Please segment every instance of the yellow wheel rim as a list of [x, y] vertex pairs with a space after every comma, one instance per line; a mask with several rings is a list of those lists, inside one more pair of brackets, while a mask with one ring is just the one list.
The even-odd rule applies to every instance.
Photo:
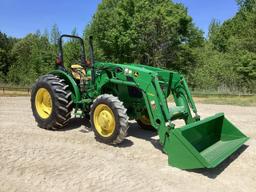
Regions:
[[52, 111], [52, 99], [50, 94], [47, 89], [43, 88], [41, 88], [37, 91], [35, 101], [36, 110], [38, 114], [41, 118], [46, 119], [51, 115]]
[[94, 125], [97, 131], [101, 136], [105, 137], [109, 137], [113, 134], [116, 125], [115, 118], [113, 111], [112, 112], [111, 108], [104, 104], [100, 104], [95, 108], [93, 116]]
[[139, 119], [144, 125], [149, 125], [147, 126], [151, 125], [150, 119], [146, 116], [144, 115]]

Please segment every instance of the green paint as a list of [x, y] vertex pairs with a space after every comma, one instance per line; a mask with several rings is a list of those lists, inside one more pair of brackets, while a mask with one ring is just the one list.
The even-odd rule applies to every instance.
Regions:
[[172, 131], [167, 143], [164, 147], [168, 154], [169, 158], [169, 164], [183, 169], [208, 168], [214, 168], [222, 162], [244, 144], [249, 138], [242, 133], [232, 124], [225, 118], [223, 112], [212, 117], [207, 118], [203, 120], [189, 124], [183, 127]]
[[[95, 85], [89, 80], [85, 82], [85, 90], [81, 91], [79, 82], [75, 81], [70, 73], [60, 70], [53, 71], [52, 74], [59, 76], [65, 80], [71, 88], [73, 101], [77, 104], [75, 111], [81, 110], [83, 113], [89, 113], [90, 106], [95, 98], [103, 93], [107, 93], [115, 95], [122, 101], [128, 110], [127, 112], [130, 119], [139, 119], [145, 115], [149, 117], [152, 126], [157, 130], [163, 149], [167, 154], [169, 158], [169, 164], [182, 169], [207, 168], [211, 168], [216, 166], [228, 157], [249, 139], [226, 119], [223, 114], [219, 114], [200, 121], [195, 104], [191, 95], [187, 84], [183, 76], [176, 72], [137, 64], [118, 64], [97, 62], [94, 66], [95, 70]], [[172, 121], [178, 119], [183, 119], [187, 125], [180, 128], [176, 128]], [[167, 102], [167, 97], [171, 94], [173, 95], [176, 107], [169, 108]], [[87, 76], [91, 75], [91, 69], [87, 69]]]

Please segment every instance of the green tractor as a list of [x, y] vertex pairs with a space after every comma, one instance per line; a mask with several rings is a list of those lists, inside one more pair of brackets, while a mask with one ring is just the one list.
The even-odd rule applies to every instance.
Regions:
[[[84, 42], [80, 37], [68, 35], [62, 35], [59, 41], [59, 56], [56, 63], [56, 69], [48, 74], [40, 77], [34, 85], [32, 89], [31, 102], [33, 114], [37, 122], [39, 127], [51, 130], [61, 129], [66, 126], [71, 118], [71, 112], [80, 117], [89, 116], [92, 128], [98, 141], [108, 144], [116, 145], [120, 143], [125, 139], [129, 125], [127, 120], [136, 120], [142, 128], [151, 129], [155, 129], [159, 136], [160, 143], [163, 147], [163, 151], [168, 155], [168, 161], [170, 165], [183, 169], [208, 168], [214, 168], [232, 154], [249, 139], [241, 132], [229, 121], [225, 117], [223, 113], [201, 120], [187, 85], [186, 81], [182, 75], [176, 72], [144, 65], [136, 64], [117, 64], [111, 63], [95, 62], [91, 37], [89, 41], [91, 62], [86, 61]], [[64, 38], [74, 38], [79, 40], [81, 44], [81, 63], [72, 65], [70, 70], [64, 67], [62, 42]], [[185, 123], [184, 127], [176, 128], [173, 121], [177, 119], [182, 119]], [[169, 107], [166, 99], [172, 94], [176, 107]]]

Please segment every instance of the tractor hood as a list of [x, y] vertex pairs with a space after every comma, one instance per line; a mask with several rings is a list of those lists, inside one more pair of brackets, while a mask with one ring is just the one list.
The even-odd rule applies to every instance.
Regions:
[[[140, 64], [124, 64], [108, 63], [100, 62], [96, 62], [95, 64], [95, 68], [98, 69], [103, 68], [107, 69], [105, 68], [122, 68], [123, 70], [128, 69], [134, 71], [139, 71], [143, 70], [145, 72], [157, 73], [160, 72], [166, 72], [166, 70], [164, 69], [154, 67]], [[170, 73], [170, 72], [173, 73], [177, 73], [172, 71], [171, 71], [167, 71]]]

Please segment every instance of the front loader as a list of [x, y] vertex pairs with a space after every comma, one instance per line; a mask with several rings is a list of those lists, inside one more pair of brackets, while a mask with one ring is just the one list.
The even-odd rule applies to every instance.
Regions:
[[[90, 48], [90, 63], [86, 59], [83, 40], [78, 36], [62, 35], [59, 41], [59, 56], [56, 63], [56, 69], [48, 74], [40, 77], [34, 85], [32, 90], [31, 101], [32, 110], [39, 127], [53, 130], [63, 128], [68, 124], [72, 112], [76, 116], [90, 116], [91, 125], [97, 140], [104, 143], [117, 145], [122, 142], [126, 136], [129, 125], [128, 120], [136, 120], [142, 128], [146, 128], [155, 129], [159, 136], [159, 141], [163, 147], [163, 151], [168, 155], [168, 161], [170, 165], [183, 169], [208, 168], [214, 168], [231, 155], [247, 141], [248, 137], [238, 130], [230, 121], [226, 119], [223, 113], [201, 120], [185, 79], [181, 74], [172, 71], [138, 64], [117, 64], [111, 63], [95, 62], [93, 52], [92, 37], [89, 42]], [[63, 38], [74, 38], [80, 41], [81, 45], [81, 62], [72, 64], [69, 70], [64, 65], [63, 51], [62, 44]], [[186, 125], [176, 129], [173, 121], [177, 119], [183, 119]], [[169, 107], [167, 99], [172, 94], [176, 107]]]

